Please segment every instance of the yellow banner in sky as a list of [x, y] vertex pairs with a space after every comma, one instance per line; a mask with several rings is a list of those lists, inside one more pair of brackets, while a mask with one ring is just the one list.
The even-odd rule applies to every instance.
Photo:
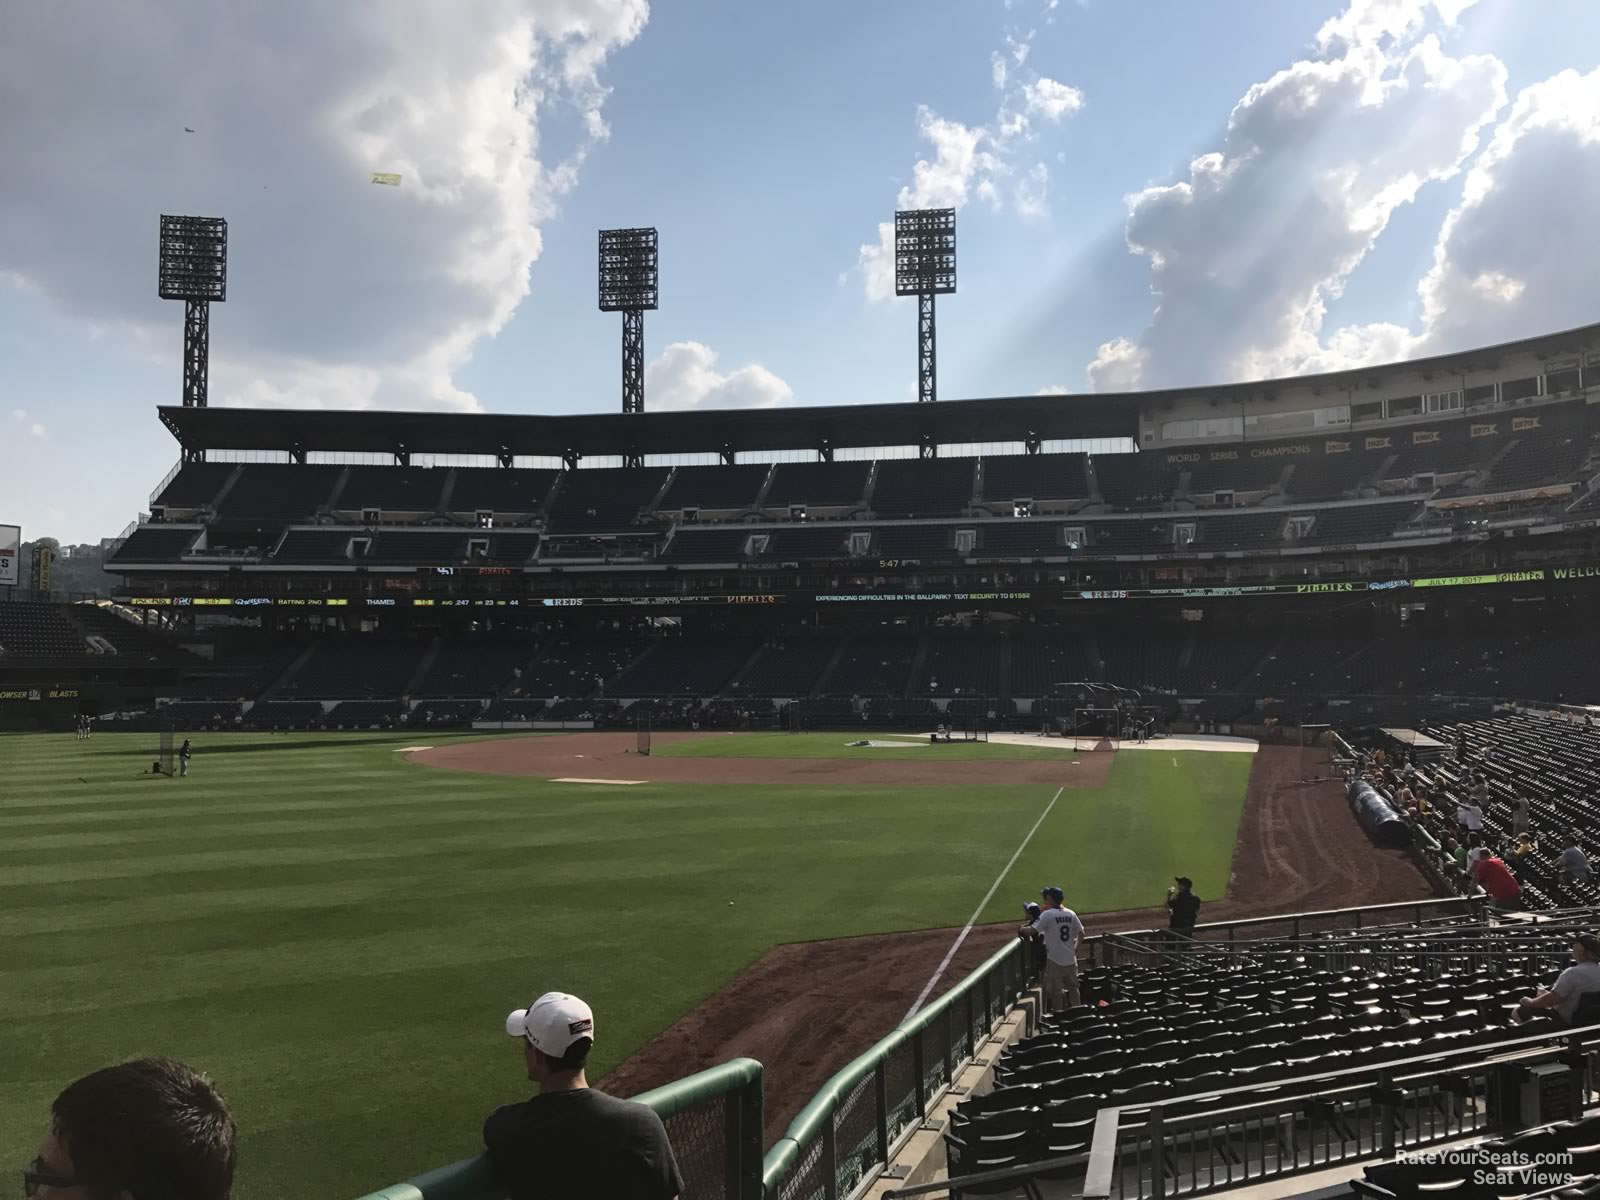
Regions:
[[371, 176], [371, 182], [374, 184], [379, 184], [391, 186], [400, 186], [402, 177], [399, 173], [374, 172]]

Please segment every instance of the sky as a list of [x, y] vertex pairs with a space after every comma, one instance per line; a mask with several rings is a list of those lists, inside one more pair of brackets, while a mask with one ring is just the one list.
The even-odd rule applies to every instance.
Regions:
[[[375, 6], [310, 0], [11, 0], [0, 17], [0, 520], [71, 543], [113, 536], [142, 511], [178, 455], [154, 408], [181, 400], [182, 309], [155, 295], [158, 214], [225, 216], [230, 226], [228, 301], [211, 309], [212, 405], [556, 413], [619, 409], [621, 317], [596, 311], [596, 229], [647, 224], [660, 229], [661, 308], [645, 318], [648, 409], [905, 402], [915, 398], [915, 300], [894, 298], [887, 238], [896, 208], [957, 208], [960, 290], [939, 300], [939, 396], [949, 398], [1197, 385], [1319, 371], [1485, 344], [1600, 321], [1600, 5], [1581, 0], [827, 0], [785, 5], [697, 0], [390, 0]], [[399, 187], [372, 184], [372, 172], [399, 173]]]

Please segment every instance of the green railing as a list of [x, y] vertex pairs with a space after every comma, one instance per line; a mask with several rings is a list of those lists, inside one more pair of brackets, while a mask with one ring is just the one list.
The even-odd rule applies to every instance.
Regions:
[[[926, 1007], [829, 1080], [763, 1160], [763, 1065], [743, 1057], [632, 1098], [656, 1111], [665, 1124], [684, 1182], [683, 1200], [838, 1200], [877, 1176], [1032, 980], [1030, 947], [1014, 939], [949, 992]], [[504, 1200], [505, 1194], [486, 1155], [480, 1154], [366, 1195], [359, 1200]]]
[[[763, 1129], [762, 1065], [754, 1060], [742, 1057], [632, 1098], [652, 1108], [664, 1121], [684, 1182], [683, 1200], [760, 1200]], [[367, 1195], [360, 1200], [504, 1200], [505, 1194], [485, 1153]]]
[[765, 1196], [771, 1200], [840, 1200], [874, 1179], [944, 1094], [959, 1071], [1031, 982], [1031, 947], [1015, 938], [953, 989], [911, 1018], [833, 1076], [793, 1121], [782, 1138], [766, 1156], [762, 1174]]

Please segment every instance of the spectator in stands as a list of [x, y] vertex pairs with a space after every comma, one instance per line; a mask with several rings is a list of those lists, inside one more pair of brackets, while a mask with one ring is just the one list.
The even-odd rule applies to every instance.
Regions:
[[1175, 877], [1175, 887], [1168, 890], [1166, 905], [1169, 916], [1169, 930], [1175, 937], [1187, 942], [1192, 941], [1202, 900], [1193, 892], [1193, 880], [1189, 877]]
[[1512, 807], [1512, 831], [1515, 836], [1531, 831], [1531, 802], [1525, 797], [1518, 796], [1514, 801]]
[[1578, 845], [1578, 835], [1573, 831], [1564, 839], [1566, 844], [1559, 857], [1558, 864], [1561, 877], [1566, 881], [1575, 881], [1587, 883], [1592, 881], [1592, 868], [1585, 853]]
[[1512, 1014], [1513, 1021], [1521, 1022], [1532, 1016], [1550, 1017], [1566, 1024], [1571, 1024], [1584, 997], [1600, 992], [1600, 937], [1586, 933], [1574, 935], [1571, 945], [1572, 965], [1561, 972], [1551, 989], [1520, 1001]]
[[1064, 894], [1060, 888], [1051, 886], [1041, 890], [1042, 911], [1031, 927], [1031, 935], [1041, 940], [1046, 948], [1046, 962], [1042, 982], [1046, 1008], [1052, 1012], [1061, 1009], [1064, 999], [1068, 1006], [1077, 1007], [1080, 1003], [1076, 953], [1084, 933], [1084, 927], [1075, 912], [1063, 906]]
[[24, 1195], [44, 1200], [108, 1197], [118, 1200], [228, 1200], [236, 1164], [235, 1126], [227, 1105], [210, 1081], [181, 1062], [167, 1058], [142, 1058], [94, 1071], [67, 1086], [52, 1103], [50, 1127], [24, 1174]]
[[1469, 872], [1476, 864], [1479, 859], [1488, 855], [1491, 851], [1485, 846], [1482, 834], [1468, 834], [1464, 859], [1464, 864]]
[[1537, 849], [1531, 833], [1525, 831], [1518, 834], [1516, 843], [1511, 852], [1513, 856], [1519, 860], [1525, 859]]
[[1481, 810], [1487, 810], [1490, 805], [1491, 798], [1489, 786], [1486, 778], [1478, 777], [1473, 785], [1471, 799], [1472, 804]]
[[1018, 936], [1030, 942], [1033, 952], [1033, 967], [1036, 974], [1042, 976], [1046, 961], [1046, 948], [1041, 940], [1034, 935], [1034, 928], [1042, 911], [1038, 903], [1028, 902], [1024, 904], [1025, 928]]
[[575, 996], [552, 991], [539, 997], [529, 1008], [515, 1010], [506, 1018], [505, 1032], [522, 1040], [528, 1078], [539, 1085], [539, 1092], [529, 1100], [496, 1109], [485, 1122], [483, 1136], [490, 1159], [512, 1200], [551, 1196], [625, 1200], [671, 1200], [682, 1193], [683, 1185], [665, 1128], [652, 1109], [606, 1095], [588, 1086], [584, 1062], [593, 1043], [593, 1016], [590, 1007]]
[[1466, 850], [1453, 836], [1446, 836], [1441, 844], [1448, 865], [1454, 866], [1458, 870], [1464, 873], [1466, 869]]
[[1504, 861], [1490, 852], [1477, 859], [1471, 868], [1472, 879], [1490, 896], [1493, 907], [1498, 911], [1518, 911], [1521, 906], [1521, 888], [1514, 875]]
[[1484, 825], [1484, 815], [1483, 808], [1472, 799], [1464, 799], [1458, 803], [1456, 816], [1458, 824], [1470, 833], [1481, 833]]

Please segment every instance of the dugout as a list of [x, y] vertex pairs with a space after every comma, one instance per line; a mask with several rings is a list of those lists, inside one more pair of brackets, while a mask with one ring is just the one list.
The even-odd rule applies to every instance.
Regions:
[[1413, 729], [1405, 728], [1379, 728], [1373, 740], [1384, 749], [1389, 757], [1393, 758], [1397, 751], [1403, 750], [1408, 761], [1422, 763], [1441, 760], [1451, 749], [1443, 742]]

